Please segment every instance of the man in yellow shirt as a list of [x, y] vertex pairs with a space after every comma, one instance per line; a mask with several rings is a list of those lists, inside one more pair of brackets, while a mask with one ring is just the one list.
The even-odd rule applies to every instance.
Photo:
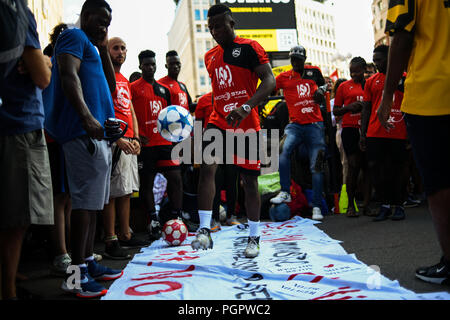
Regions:
[[450, 55], [449, 51], [450, 41], [450, 0], [390, 0], [386, 30], [393, 38], [389, 58], [389, 64], [386, 77], [384, 94], [378, 113], [379, 118], [383, 126], [388, 129], [393, 128], [396, 124], [390, 120], [389, 116], [393, 100], [393, 94], [405, 69], [408, 74], [405, 84], [405, 94], [402, 106], [415, 159], [423, 179], [430, 209], [443, 253], [440, 263], [430, 267], [421, 268], [416, 271], [416, 277], [429, 282], [443, 284], [450, 284], [450, 97]]

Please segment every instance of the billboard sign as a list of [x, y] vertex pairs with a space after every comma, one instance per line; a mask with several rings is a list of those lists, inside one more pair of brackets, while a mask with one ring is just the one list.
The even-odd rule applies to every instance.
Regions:
[[236, 34], [241, 37], [256, 40], [269, 52], [289, 51], [292, 46], [297, 45], [296, 17], [295, 14], [295, 0], [217, 0], [216, 3], [224, 4], [231, 8], [236, 24]]

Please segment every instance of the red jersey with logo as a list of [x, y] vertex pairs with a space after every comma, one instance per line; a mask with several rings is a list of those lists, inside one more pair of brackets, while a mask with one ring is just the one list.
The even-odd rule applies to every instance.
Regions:
[[212, 92], [209, 93], [204, 95], [198, 100], [197, 106], [195, 111], [195, 115], [196, 119], [203, 120], [204, 126], [205, 129], [209, 121], [210, 116], [213, 110], [213, 101]]
[[277, 76], [276, 81], [277, 90], [282, 89], [284, 94], [289, 112], [290, 120], [293, 122], [300, 124], [308, 124], [324, 121], [320, 110], [320, 106], [314, 101], [314, 94], [318, 88], [316, 82], [311, 79], [305, 79], [297, 72], [290, 70], [291, 71], [284, 72]]
[[168, 141], [161, 136], [157, 128], [157, 121], [160, 111], [171, 105], [170, 94], [169, 89], [160, 84], [156, 80], [153, 85], [141, 78], [131, 84], [132, 101], [139, 127], [139, 134], [148, 138], [149, 142], [145, 147], [172, 145], [172, 142]]
[[381, 103], [386, 75], [382, 73], [377, 73], [367, 80], [364, 92], [364, 101], [371, 103], [372, 107], [370, 120], [366, 136], [369, 137], [383, 138], [398, 139], [407, 139], [407, 132], [406, 125], [403, 119], [404, 115], [401, 111], [401, 107], [403, 98], [404, 84], [405, 77], [403, 77], [399, 85], [399, 87], [394, 94], [394, 99], [389, 121], [396, 127], [388, 131], [382, 126], [378, 118], [377, 111]]
[[115, 113], [115, 117], [128, 123], [128, 129], [124, 137], [134, 138], [133, 121], [131, 109], [131, 104], [132, 100], [131, 89], [129, 81], [120, 73], [115, 73], [116, 81], [116, 89], [112, 96], [114, 105]]
[[[220, 46], [215, 47], [206, 53], [205, 58], [205, 64], [211, 79], [214, 102], [213, 111], [208, 122], [224, 130], [233, 129], [227, 122], [226, 118], [232, 110], [239, 108], [253, 96], [256, 91], [259, 78], [254, 71], [257, 66], [269, 63], [268, 55], [259, 43], [253, 40], [236, 37], [232, 45], [224, 49]], [[245, 131], [251, 129], [260, 130], [260, 122], [257, 108], [253, 108], [251, 114], [241, 122], [239, 128]]]
[[167, 76], [157, 81], [161, 84], [170, 89], [171, 97], [171, 101], [173, 105], [177, 105], [181, 106], [190, 111], [190, 105], [193, 103], [189, 94], [186, 85], [181, 82], [177, 81]]
[[[363, 101], [364, 91], [360, 83], [355, 83], [352, 79], [345, 82], [340, 85], [336, 94], [334, 104], [334, 108], [339, 108], [347, 106], [357, 101]], [[361, 128], [361, 113], [352, 114], [350, 111], [343, 116], [342, 125], [343, 128], [348, 127], [357, 128]]]

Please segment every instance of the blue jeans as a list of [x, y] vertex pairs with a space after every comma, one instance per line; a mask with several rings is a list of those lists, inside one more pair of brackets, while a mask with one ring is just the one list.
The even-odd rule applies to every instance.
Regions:
[[281, 190], [290, 193], [291, 179], [291, 156], [295, 149], [303, 143], [306, 148], [310, 162], [310, 168], [312, 175], [313, 203], [313, 207], [321, 207], [322, 200], [323, 180], [323, 172], [316, 172], [316, 160], [319, 152], [321, 149], [324, 153], [326, 148], [324, 137], [324, 127], [323, 122], [302, 125], [293, 122], [287, 126], [285, 130], [286, 138], [284, 144], [282, 153], [280, 157], [280, 169], [279, 167], [280, 176]]

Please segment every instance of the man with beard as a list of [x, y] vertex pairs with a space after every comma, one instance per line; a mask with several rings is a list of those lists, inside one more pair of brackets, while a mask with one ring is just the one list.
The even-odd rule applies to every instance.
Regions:
[[[121, 68], [126, 59], [127, 49], [125, 42], [121, 39], [116, 37], [109, 40], [108, 45], [109, 53], [114, 67], [116, 79], [116, 89], [112, 96], [114, 104], [116, 118], [120, 119], [128, 123], [128, 129], [124, 136], [112, 145], [112, 164], [110, 202], [104, 209], [105, 247], [105, 256], [114, 259], [127, 259], [131, 257], [124, 249], [129, 249], [149, 246], [148, 242], [137, 239], [134, 235], [130, 233], [129, 221], [130, 217], [130, 199], [133, 192], [139, 190], [139, 183], [137, 157], [140, 153], [140, 145], [139, 132], [137, 120], [131, 100], [131, 91], [130, 84], [126, 78], [120, 73]], [[117, 236], [115, 232], [115, 223], [116, 213], [119, 220], [119, 231]]]

